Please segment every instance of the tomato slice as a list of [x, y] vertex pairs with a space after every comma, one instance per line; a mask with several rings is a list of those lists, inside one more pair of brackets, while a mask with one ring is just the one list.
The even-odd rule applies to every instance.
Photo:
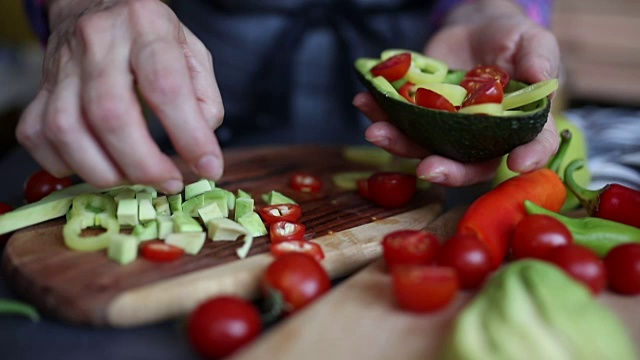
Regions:
[[368, 185], [368, 178], [366, 179], [358, 179], [357, 182], [357, 190], [360, 195], [361, 196], [366, 199], [370, 199], [370, 197]]
[[501, 84], [498, 80], [490, 80], [480, 85], [477, 89], [470, 92], [465, 99], [462, 104], [463, 108], [468, 106], [480, 104], [490, 103], [494, 103], [501, 104], [504, 96], [503, 88]]
[[285, 220], [292, 222], [297, 222], [301, 216], [301, 207], [297, 204], [279, 204], [275, 205], [271, 205], [263, 207], [258, 210], [260, 216], [266, 223], [270, 225], [279, 221]]
[[390, 82], [398, 80], [402, 78], [407, 72], [411, 64], [411, 54], [407, 52], [408, 53], [401, 53], [393, 56], [371, 68], [371, 73], [375, 76], [381, 76]]
[[508, 84], [510, 79], [510, 75], [503, 69], [497, 66], [493, 65], [478, 65], [470, 70], [465, 74], [465, 78], [476, 79], [495, 80], [499, 81], [502, 87], [506, 88]]
[[468, 93], [472, 92], [480, 87], [489, 80], [486, 78], [475, 78], [466, 77], [461, 81], [460, 86], [461, 86], [466, 89]]
[[423, 313], [432, 312], [446, 307], [455, 297], [459, 288], [458, 279], [455, 269], [449, 267], [445, 267], [428, 265], [404, 265], [393, 267], [391, 271], [394, 295], [399, 306], [403, 309], [414, 312]]
[[437, 110], [441, 110], [451, 112], [455, 112], [456, 110], [455, 106], [448, 100], [443, 96], [434, 91], [424, 88], [418, 88], [415, 95], [415, 104], [423, 107]]
[[403, 84], [398, 91], [400, 95], [404, 97], [405, 99], [411, 103], [415, 103], [414, 95], [415, 95], [412, 90], [414, 86], [414, 84], [408, 81]]
[[413, 197], [416, 191], [417, 180], [415, 176], [407, 173], [397, 172], [377, 172], [370, 176], [367, 182], [368, 192], [371, 200], [379, 206], [387, 208], [401, 207], [407, 204]]
[[321, 261], [324, 257], [324, 253], [321, 247], [317, 243], [304, 240], [287, 240], [279, 242], [270, 244], [270, 250], [273, 255], [277, 257], [287, 253], [293, 252], [302, 253], [310, 256], [317, 261]]
[[173, 261], [183, 256], [185, 252], [182, 248], [173, 245], [167, 244], [162, 241], [156, 240], [144, 242], [141, 246], [141, 253], [143, 257], [151, 261], [160, 262], [168, 262]]
[[273, 223], [270, 226], [270, 232], [269, 230], [270, 238], [272, 243], [276, 243], [288, 240], [303, 240], [306, 229], [305, 225], [301, 223], [297, 222], [292, 222], [284, 220]]
[[437, 255], [440, 244], [439, 240], [435, 234], [421, 230], [409, 230], [399, 230], [386, 234], [382, 240], [383, 256], [388, 266], [391, 267], [398, 265], [419, 264], [427, 265], [432, 263]]
[[293, 174], [290, 179], [290, 186], [295, 190], [303, 192], [316, 192], [322, 189], [323, 184], [322, 180], [318, 177], [309, 173], [299, 172]]

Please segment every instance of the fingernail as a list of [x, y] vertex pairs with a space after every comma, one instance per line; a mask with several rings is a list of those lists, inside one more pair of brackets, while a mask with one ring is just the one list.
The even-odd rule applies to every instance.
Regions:
[[198, 161], [196, 165], [196, 169], [199, 175], [205, 178], [213, 180], [217, 179], [220, 177], [222, 169], [221, 168], [221, 164], [218, 158], [212, 155], [203, 155]]
[[381, 138], [366, 138], [364, 139], [380, 147], [386, 147], [388, 146], [390, 142], [388, 138], [384, 137], [379, 137]]
[[184, 186], [183, 182], [179, 180], [168, 180], [163, 183], [161, 187], [162, 187], [162, 191], [168, 194], [175, 194], [181, 192]]
[[442, 173], [436, 173], [430, 173], [426, 175], [420, 175], [419, 178], [433, 183], [441, 183], [445, 181], [446, 179], [446, 175]]

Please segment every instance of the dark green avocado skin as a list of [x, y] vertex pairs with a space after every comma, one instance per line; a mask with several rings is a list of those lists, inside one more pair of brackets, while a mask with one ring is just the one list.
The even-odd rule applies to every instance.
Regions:
[[[541, 132], [546, 122], [550, 107], [550, 101], [546, 98], [522, 108], [527, 114], [515, 116], [494, 116], [454, 113], [429, 109], [408, 103], [388, 96], [378, 90], [370, 80], [370, 77], [357, 70], [359, 79], [371, 93], [375, 99], [390, 116], [395, 125], [411, 139], [432, 153], [446, 157], [464, 163], [484, 161], [500, 157], [508, 153], [517, 146], [530, 142]], [[511, 92], [527, 85], [512, 80], [506, 90]]]

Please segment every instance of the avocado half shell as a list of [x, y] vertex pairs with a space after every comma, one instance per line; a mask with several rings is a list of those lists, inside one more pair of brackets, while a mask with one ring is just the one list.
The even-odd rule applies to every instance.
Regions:
[[[516, 109], [523, 112], [516, 115], [494, 116], [489, 115], [456, 113], [429, 109], [409, 103], [396, 92], [385, 88], [375, 81], [369, 69], [380, 60], [368, 58], [357, 59], [355, 65], [359, 79], [379, 104], [389, 115], [394, 124], [413, 141], [432, 153], [465, 163], [484, 161], [500, 157], [508, 153], [517, 146], [530, 142], [541, 132], [546, 122], [550, 108], [550, 102], [547, 97]], [[464, 71], [450, 70], [446, 82], [458, 84], [464, 75]], [[511, 79], [504, 93], [516, 91], [529, 85]]]

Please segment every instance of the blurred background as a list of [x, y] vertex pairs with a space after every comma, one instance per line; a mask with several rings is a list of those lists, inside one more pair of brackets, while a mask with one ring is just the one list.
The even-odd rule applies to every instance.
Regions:
[[[594, 187], [612, 179], [640, 187], [640, 43], [637, 39], [640, 29], [640, 0], [556, 0], [552, 29], [559, 39], [563, 58], [564, 69], [561, 79], [562, 86], [554, 102], [554, 113], [568, 118], [585, 131], [589, 144], [589, 161], [593, 173]], [[40, 79], [43, 50], [29, 26], [20, 0], [0, 0], [0, 172], [5, 176], [0, 176], [0, 200], [13, 201], [20, 195], [22, 182], [37, 166], [17, 145], [14, 133], [15, 126], [23, 109], [35, 95]]]

